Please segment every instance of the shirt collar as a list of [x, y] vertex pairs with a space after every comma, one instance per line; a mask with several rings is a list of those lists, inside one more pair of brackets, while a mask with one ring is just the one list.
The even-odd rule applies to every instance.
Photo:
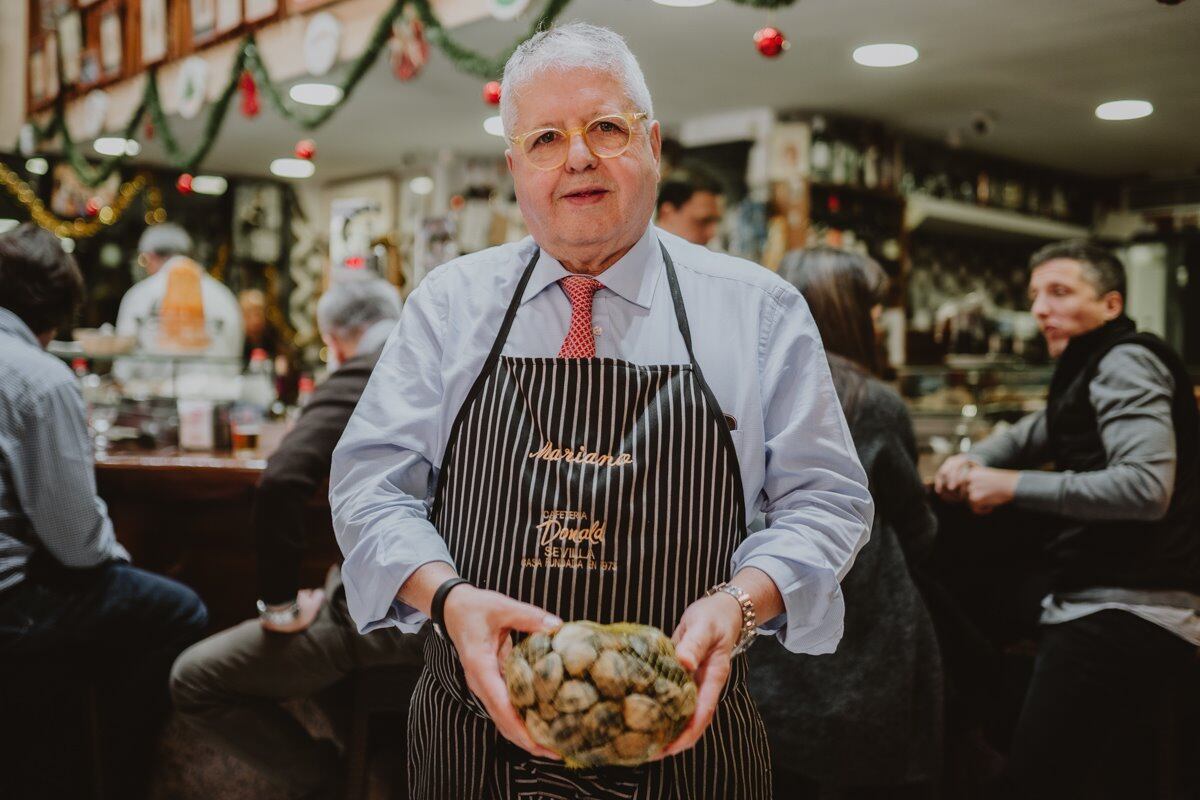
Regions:
[[[603, 283], [604, 287], [626, 300], [645, 309], [649, 309], [663, 265], [663, 261], [655, 228], [651, 225], [633, 247], [619, 260], [595, 277]], [[561, 279], [573, 274], [564, 268], [560, 262], [543, 249], [521, 300], [524, 304]]]
[[41, 345], [36, 336], [24, 321], [8, 309], [0, 306], [0, 333], [8, 334], [40, 348]]

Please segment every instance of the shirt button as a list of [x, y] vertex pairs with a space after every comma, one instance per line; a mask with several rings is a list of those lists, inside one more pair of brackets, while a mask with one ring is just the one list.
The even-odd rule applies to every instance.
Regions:
[[603, 328], [599, 326], [595, 326], [593, 329], [593, 333], [596, 337], [603, 333]]

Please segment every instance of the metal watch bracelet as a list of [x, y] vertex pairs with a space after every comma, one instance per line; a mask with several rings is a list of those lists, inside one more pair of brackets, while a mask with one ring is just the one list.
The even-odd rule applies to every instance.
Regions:
[[728, 594], [738, 601], [742, 611], [742, 624], [739, 638], [730, 656], [736, 656], [747, 650], [757, 636], [756, 617], [753, 601], [749, 594], [741, 588], [726, 581], [711, 588], [705, 595], [709, 596], [722, 592]]
[[300, 609], [296, 600], [292, 600], [289, 604], [281, 608], [271, 608], [260, 598], [256, 603], [259, 619], [275, 626], [284, 626], [292, 624], [299, 617]]

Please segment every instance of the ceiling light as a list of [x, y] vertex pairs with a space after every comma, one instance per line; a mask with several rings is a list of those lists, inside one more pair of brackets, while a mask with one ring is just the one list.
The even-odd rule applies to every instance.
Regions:
[[0, 235], [14, 229], [21, 224], [18, 220], [10, 218], [0, 218]]
[[504, 131], [502, 118], [498, 115], [486, 118], [483, 123], [483, 128], [485, 132], [491, 135], [504, 138]]
[[47, 173], [49, 168], [48, 162], [45, 158], [39, 157], [34, 157], [27, 160], [25, 166], [27, 171], [32, 174], [43, 175]]
[[289, 95], [293, 101], [303, 104], [317, 106], [331, 106], [336, 104], [343, 98], [343, 90], [335, 85], [320, 83], [301, 83], [290, 87]]
[[227, 181], [224, 177], [211, 175], [195, 175], [192, 180], [191, 187], [193, 192], [201, 194], [219, 196], [225, 193], [228, 185]]
[[65, 237], [60, 239], [60, 244], [64, 252], [71, 255], [75, 250], [76, 243], [74, 239]]
[[94, 140], [93, 147], [96, 152], [106, 156], [137, 156], [140, 152], [140, 144], [135, 140], [118, 137], [101, 137]]
[[917, 49], [911, 45], [894, 43], [881, 43], [861, 46], [855, 49], [853, 53], [853, 60], [857, 63], [864, 66], [885, 68], [902, 66], [915, 62], [919, 56]]
[[658, 4], [671, 7], [698, 7], [708, 5], [716, 1], [714, 0], [653, 0]]
[[1116, 100], [1101, 104], [1095, 110], [1096, 116], [1102, 120], [1117, 121], [1136, 119], [1146, 117], [1153, 113], [1153, 105], [1149, 102], [1142, 100]]
[[427, 195], [433, 192], [434, 186], [434, 180], [426, 176], [420, 176], [412, 179], [409, 183], [409, 187], [412, 192], [418, 195]]
[[277, 176], [287, 178], [307, 178], [314, 174], [315, 166], [311, 161], [295, 158], [279, 158], [271, 161], [270, 168], [271, 173]]

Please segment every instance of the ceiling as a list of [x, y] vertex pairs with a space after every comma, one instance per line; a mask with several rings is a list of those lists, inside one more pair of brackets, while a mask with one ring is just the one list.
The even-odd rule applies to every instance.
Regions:
[[[903, 130], [942, 139], [952, 128], [967, 128], [974, 114], [987, 109], [997, 117], [993, 132], [985, 136], [966, 135], [966, 147], [1099, 176], [1191, 173], [1200, 170], [1200, 0], [1171, 7], [1148, 0], [804, 0], [773, 15], [722, 0], [699, 9], [666, 8], [646, 0], [575, 0], [559, 20], [583, 19], [612, 27], [626, 37], [645, 70], [659, 118], [669, 130], [690, 117], [739, 108], [813, 109], [881, 120]], [[288, 155], [295, 140], [310, 135], [318, 141], [318, 180], [371, 174], [396, 168], [406, 154], [428, 154], [442, 147], [470, 154], [501, 153], [501, 141], [482, 132], [481, 122], [492, 110], [480, 100], [481, 80], [461, 73], [435, 48], [430, 62], [416, 81], [398, 83], [381, 57], [345, 107], [314, 134], [307, 135], [265, 108], [253, 121], [231, 112], [205, 166], [210, 170], [261, 175], [272, 158]], [[913, 43], [922, 54], [915, 64], [889, 71], [854, 65], [849, 54], [859, 44], [891, 41]], [[493, 54], [512, 44], [527, 22], [505, 23], [488, 19], [453, 31], [466, 44]], [[1147, 119], [1116, 123], [1099, 121], [1092, 112], [1099, 102], [1123, 98], [1150, 99], [1157, 111]], [[792, 49], [774, 61], [758, 56], [751, 41], [752, 32], [771, 21], [791, 38]], [[200, 120], [177, 122], [182, 142], [192, 142], [199, 136]], [[153, 141], [139, 160], [163, 160]]]

